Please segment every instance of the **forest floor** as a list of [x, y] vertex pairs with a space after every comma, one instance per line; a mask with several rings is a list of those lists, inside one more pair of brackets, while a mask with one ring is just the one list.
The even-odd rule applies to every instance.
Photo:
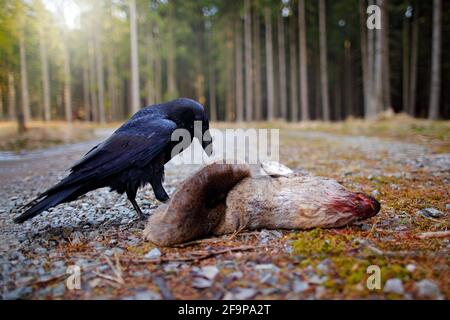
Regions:
[[[173, 248], [158, 248], [140, 238], [145, 221], [140, 221], [125, 198], [101, 188], [70, 204], [63, 204], [21, 225], [13, 225], [11, 210], [30, 199], [65, 175], [65, 170], [96, 142], [111, 131], [96, 131], [70, 142], [78, 142], [32, 151], [0, 152], [0, 294], [3, 299], [29, 298], [36, 299], [346, 299], [412, 299], [417, 298], [450, 299], [450, 243], [448, 234], [430, 233], [450, 230], [450, 123], [413, 120], [401, 116], [368, 123], [354, 120], [338, 124], [317, 123], [305, 125], [271, 124], [271, 128], [280, 127], [280, 162], [296, 170], [306, 170], [313, 174], [333, 178], [352, 190], [371, 194], [381, 201], [382, 211], [371, 219], [339, 229], [300, 231], [278, 230], [244, 231], [236, 235], [205, 239]], [[177, 166], [168, 164], [165, 185], [169, 193], [173, 193], [177, 185], [199, 167], [193, 166]], [[149, 215], [157, 205], [150, 187], [146, 187], [137, 197], [144, 212]], [[69, 290], [66, 285], [68, 266], [80, 266], [81, 289]], [[380, 266], [381, 288], [371, 290], [365, 285], [368, 278], [367, 267], [373, 265]], [[237, 127], [230, 124], [213, 124], [212, 127]], [[247, 126], [268, 127], [267, 123], [247, 124]], [[11, 146], [2, 150], [22, 150]]]

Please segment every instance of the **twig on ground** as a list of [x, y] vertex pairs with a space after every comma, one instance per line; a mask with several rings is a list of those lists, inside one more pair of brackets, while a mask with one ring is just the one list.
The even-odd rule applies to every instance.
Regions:
[[417, 237], [421, 239], [438, 238], [443, 238], [450, 237], [450, 231], [437, 231], [435, 232], [426, 232], [418, 234]]

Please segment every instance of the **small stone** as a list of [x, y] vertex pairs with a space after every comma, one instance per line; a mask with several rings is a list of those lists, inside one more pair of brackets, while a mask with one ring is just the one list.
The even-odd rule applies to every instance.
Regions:
[[319, 285], [323, 283], [327, 280], [327, 278], [326, 276], [322, 277], [317, 276], [319, 275], [314, 274], [313, 276], [308, 279], [308, 282], [313, 284], [317, 284]]
[[320, 271], [327, 273], [332, 262], [330, 259], [326, 259], [322, 261], [317, 265], [317, 269]]
[[192, 287], [199, 289], [202, 289], [211, 287], [212, 283], [212, 280], [201, 277], [196, 277], [192, 282]]
[[204, 277], [210, 280], [213, 280], [219, 272], [219, 270], [216, 266], [212, 265], [208, 266], [205, 266], [201, 268], [201, 272], [198, 273], [199, 275]]
[[401, 279], [395, 278], [391, 279], [388, 279], [385, 284], [384, 288], [384, 292], [387, 293], [392, 293], [400, 295], [403, 295], [404, 293], [403, 283], [402, 283]]
[[406, 267], [406, 270], [411, 273], [415, 271], [416, 269], [416, 265], [412, 264], [408, 264]]
[[32, 288], [30, 287], [21, 287], [8, 292], [3, 295], [3, 299], [8, 300], [14, 300], [22, 298], [25, 298], [32, 293]]
[[433, 282], [427, 279], [425, 279], [415, 283], [416, 291], [419, 298], [437, 299], [441, 299], [442, 297], [441, 293], [438, 286]]
[[449, 210], [450, 210], [450, 204], [446, 204], [446, 209]]
[[151, 290], [142, 290], [144, 291], [140, 291], [135, 294], [134, 299], [139, 300], [161, 300], [162, 298], [160, 294]]
[[417, 211], [417, 215], [418, 214], [425, 217], [432, 218], [440, 218], [444, 216], [444, 213], [441, 211], [435, 208], [427, 208]]
[[371, 192], [371, 196], [375, 198], [381, 197], [379, 196], [381, 195], [380, 192], [378, 190], [374, 190]]
[[146, 253], [144, 257], [148, 259], [156, 259], [160, 258], [161, 254], [161, 252], [158, 248], [155, 248], [151, 249], [147, 254]]
[[256, 296], [257, 292], [255, 289], [249, 288], [243, 288], [240, 287], [233, 289], [233, 291], [228, 293], [224, 296], [224, 300], [232, 300], [236, 299], [239, 300], [244, 300], [251, 299]]
[[296, 279], [293, 284], [293, 291], [296, 293], [300, 293], [306, 291], [309, 287], [309, 286], [308, 282], [303, 281]]

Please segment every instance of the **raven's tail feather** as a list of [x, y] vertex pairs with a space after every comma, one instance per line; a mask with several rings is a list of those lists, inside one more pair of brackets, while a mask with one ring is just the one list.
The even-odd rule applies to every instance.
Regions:
[[79, 188], [78, 186], [74, 186], [66, 189], [59, 190], [53, 193], [48, 194], [44, 197], [40, 196], [23, 207], [24, 210], [27, 207], [26, 211], [19, 216], [13, 219], [15, 223], [22, 223], [29, 219], [34, 217], [42, 212], [63, 202], [72, 197]]

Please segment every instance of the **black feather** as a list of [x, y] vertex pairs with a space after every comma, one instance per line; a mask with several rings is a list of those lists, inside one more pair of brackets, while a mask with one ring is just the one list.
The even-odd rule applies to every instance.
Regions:
[[82, 195], [92, 190], [103, 187], [108, 187], [120, 193], [126, 192], [129, 199], [137, 211], [141, 213], [135, 201], [136, 191], [141, 187], [148, 183], [152, 185], [156, 198], [164, 202], [168, 197], [162, 185], [162, 181], [164, 174], [164, 164], [171, 159], [172, 148], [176, 144], [171, 141], [172, 133], [178, 128], [189, 129], [193, 138], [193, 121], [202, 121], [203, 128], [208, 129], [209, 125], [203, 106], [190, 99], [178, 99], [169, 102], [144, 108], [139, 111], [118, 129], [106, 140], [93, 148], [79, 161], [73, 165], [68, 176], [51, 188], [42, 193], [35, 199], [21, 208], [22, 214], [13, 221], [21, 223], [58, 204], [75, 200]]

